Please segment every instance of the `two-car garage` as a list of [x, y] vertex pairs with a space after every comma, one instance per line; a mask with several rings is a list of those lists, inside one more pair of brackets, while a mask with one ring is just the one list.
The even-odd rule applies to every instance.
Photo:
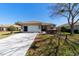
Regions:
[[31, 32], [40, 32], [41, 30], [40, 26], [35, 26], [37, 25], [33, 26], [32, 25], [30, 26], [24, 26], [24, 31]]

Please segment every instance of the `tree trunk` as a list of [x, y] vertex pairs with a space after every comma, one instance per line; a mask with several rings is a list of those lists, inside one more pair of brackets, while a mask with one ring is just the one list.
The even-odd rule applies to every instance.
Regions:
[[71, 35], [74, 35], [74, 24], [72, 24], [71, 27]]
[[11, 31], [10, 34], [13, 34], [13, 31]]

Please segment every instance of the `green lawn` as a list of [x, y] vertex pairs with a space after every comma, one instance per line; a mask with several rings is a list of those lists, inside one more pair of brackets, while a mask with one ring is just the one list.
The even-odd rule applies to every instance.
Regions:
[[61, 34], [69, 35], [71, 33], [65, 32], [61, 32]]
[[77, 55], [75, 56], [79, 55], [79, 34], [76, 34], [73, 36], [68, 35], [68, 38], [69, 39], [65, 40], [61, 38], [60, 39], [53, 35], [45, 34], [47, 35], [41, 35], [41, 34], [37, 36], [35, 40], [32, 44], [27, 53], [26, 54], [26, 55], [31, 56], [57, 56], [55, 55], [60, 56], [72, 56]]
[[[7, 37], [11, 35], [11, 32], [9, 31], [0, 31], [0, 39]], [[14, 33], [20, 32], [18, 31], [14, 31]]]
[[9, 31], [1, 31], [0, 34], [0, 39], [7, 37], [11, 34], [10, 33]]

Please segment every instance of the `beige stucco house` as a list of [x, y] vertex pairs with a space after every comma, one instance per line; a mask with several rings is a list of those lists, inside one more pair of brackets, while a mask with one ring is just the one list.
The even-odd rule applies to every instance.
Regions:
[[21, 31], [24, 32], [41, 32], [49, 30], [53, 29], [51, 30], [57, 30], [55, 28], [55, 24], [47, 23], [36, 21], [30, 21], [26, 22], [18, 22], [17, 25], [21, 26]]
[[[79, 30], [79, 22], [74, 25], [74, 30]], [[68, 28], [69, 30], [70, 28], [69, 24], [64, 24], [57, 27], [63, 27], [63, 26]]]
[[13, 24], [0, 24], [0, 31], [7, 31], [7, 30], [9, 26], [13, 26], [17, 28], [18, 30], [19, 28], [20, 30], [21, 26]]

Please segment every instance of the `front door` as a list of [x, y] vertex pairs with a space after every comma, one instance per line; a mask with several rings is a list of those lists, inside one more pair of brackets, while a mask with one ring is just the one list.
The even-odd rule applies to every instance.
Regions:
[[24, 31], [27, 31], [27, 26], [24, 26]]
[[41, 31], [46, 31], [47, 30], [47, 26], [41, 26]]

